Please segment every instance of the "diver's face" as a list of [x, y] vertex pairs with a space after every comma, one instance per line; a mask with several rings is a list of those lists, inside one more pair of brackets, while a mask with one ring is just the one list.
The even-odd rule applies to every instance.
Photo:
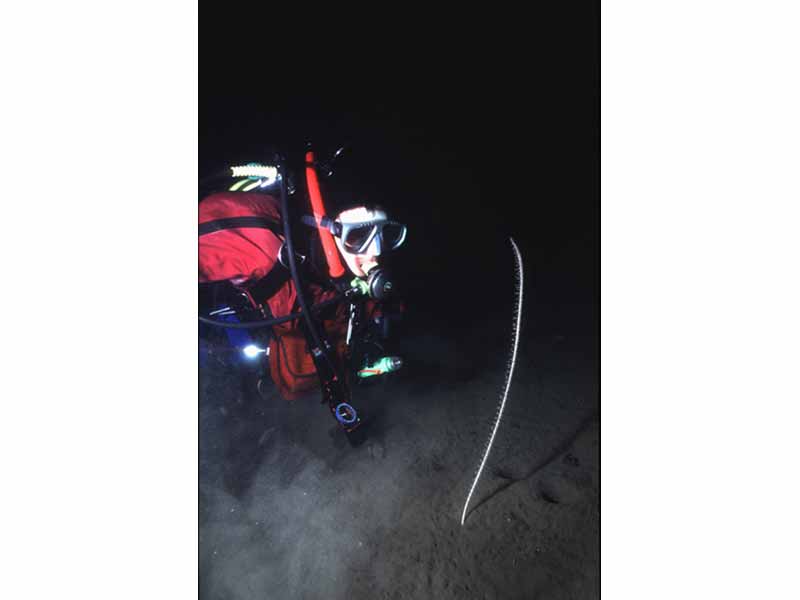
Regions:
[[[357, 277], [366, 277], [367, 273], [378, 264], [378, 257], [381, 253], [379, 244], [374, 241], [367, 247], [364, 253], [360, 254], [355, 254], [348, 252], [345, 248], [341, 239], [337, 236], [335, 240], [340, 252], [344, 259], [350, 271]], [[344, 211], [335, 219], [343, 223], [357, 223], [369, 221], [375, 219], [385, 219], [386, 215], [381, 211], [374, 211], [368, 210], [364, 206]]]

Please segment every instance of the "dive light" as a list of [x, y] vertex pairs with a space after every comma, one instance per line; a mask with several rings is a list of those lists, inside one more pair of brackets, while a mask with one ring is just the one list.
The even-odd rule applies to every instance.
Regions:
[[358, 371], [357, 374], [359, 378], [365, 378], [384, 374], [395, 371], [401, 368], [403, 363], [402, 359], [400, 357], [392, 356], [388, 356], [382, 358], [373, 364]]
[[253, 359], [262, 353], [269, 355], [269, 348], [264, 349], [257, 346], [253, 344], [249, 344], [242, 349], [243, 354], [249, 359]]

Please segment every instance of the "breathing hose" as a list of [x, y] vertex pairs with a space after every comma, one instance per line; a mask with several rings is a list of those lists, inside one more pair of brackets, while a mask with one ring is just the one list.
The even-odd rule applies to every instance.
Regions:
[[[304, 315], [302, 311], [298, 311], [284, 316], [271, 319], [237, 323], [222, 321], [202, 316], [197, 316], [201, 322], [226, 328], [239, 329], [253, 329], [269, 327], [299, 318]], [[328, 300], [312, 306], [312, 310], [316, 311], [328, 306], [336, 303], [347, 297], [347, 293], [342, 293]]]
[[280, 160], [278, 168], [281, 183], [280, 188], [282, 221], [284, 230], [284, 240], [288, 254], [288, 259], [291, 275], [296, 287], [297, 298], [301, 308], [301, 315], [305, 321], [310, 335], [315, 345], [315, 349], [323, 355], [334, 376], [338, 378], [338, 371], [329, 354], [327, 346], [323, 344], [309, 310], [305, 298], [302, 283], [298, 273], [292, 236], [291, 231], [289, 215], [288, 198], [283, 160]]

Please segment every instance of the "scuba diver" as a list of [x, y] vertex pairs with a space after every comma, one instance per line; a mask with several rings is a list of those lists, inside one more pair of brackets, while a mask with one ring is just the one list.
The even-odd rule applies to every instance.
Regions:
[[318, 174], [332, 175], [331, 163], [317, 161], [313, 152], [305, 152], [305, 199], [296, 187], [296, 171], [289, 170], [287, 156], [276, 153], [267, 163], [248, 163], [230, 167], [201, 192], [199, 207], [199, 281], [215, 310], [200, 318], [201, 322], [226, 327], [231, 333], [261, 335], [265, 347], [247, 346], [268, 356], [269, 376], [284, 399], [293, 400], [317, 388], [322, 390], [322, 399], [353, 446], [363, 443], [369, 415], [352, 397], [352, 388], [359, 382], [397, 370], [402, 364], [400, 357], [383, 355], [390, 322], [398, 318], [403, 306], [393, 297], [394, 284], [383, 261], [386, 254], [399, 248], [406, 239], [406, 226], [390, 219], [383, 209], [352, 195], [327, 193], [324, 200]]

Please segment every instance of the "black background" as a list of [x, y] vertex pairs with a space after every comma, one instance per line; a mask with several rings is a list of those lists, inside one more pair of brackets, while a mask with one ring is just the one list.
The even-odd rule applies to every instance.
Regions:
[[415, 315], [455, 327], [465, 319], [509, 305], [513, 290], [509, 235], [519, 243], [526, 269], [526, 326], [534, 331], [597, 333], [599, 264], [599, 24], [596, 4], [563, 7], [490, 17], [479, 12], [451, 16], [434, 24], [429, 15], [412, 14], [408, 24], [386, 16], [360, 15], [346, 32], [335, 18], [321, 28], [329, 15], [311, 7], [303, 17], [260, 13], [254, 16], [213, 7], [200, 10], [199, 165], [201, 177], [235, 160], [259, 160], [274, 146], [300, 148], [309, 140], [321, 155], [345, 143], [350, 149], [347, 166], [356, 179], [341, 177], [339, 187], [354, 181], [353, 192], [386, 206], [390, 215], [409, 224], [408, 241], [392, 262]]

